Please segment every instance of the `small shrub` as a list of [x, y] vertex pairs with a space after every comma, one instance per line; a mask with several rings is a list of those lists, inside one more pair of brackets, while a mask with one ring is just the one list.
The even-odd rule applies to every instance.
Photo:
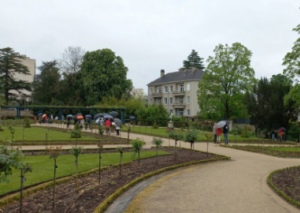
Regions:
[[75, 130], [71, 131], [71, 138], [81, 138], [81, 130], [79, 129], [80, 130]]
[[78, 121], [74, 127], [74, 130], [81, 130], [80, 127], [80, 125]]
[[153, 129], [158, 129], [158, 126], [156, 120], [153, 125]]
[[27, 117], [25, 120], [25, 128], [30, 128], [31, 127], [30, 124], [29, 119]]
[[242, 131], [241, 133], [241, 137], [245, 138], [249, 138], [247, 127], [245, 126]]

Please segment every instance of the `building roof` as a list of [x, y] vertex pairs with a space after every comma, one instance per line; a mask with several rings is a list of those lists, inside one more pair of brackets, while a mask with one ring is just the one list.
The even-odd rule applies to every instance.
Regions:
[[201, 80], [205, 72], [202, 70], [194, 68], [190, 69], [180, 71], [172, 72], [171, 72], [164, 75], [164, 76], [157, 79], [149, 83], [148, 86], [153, 85], [163, 84], [167, 83], [184, 81], [191, 80]]

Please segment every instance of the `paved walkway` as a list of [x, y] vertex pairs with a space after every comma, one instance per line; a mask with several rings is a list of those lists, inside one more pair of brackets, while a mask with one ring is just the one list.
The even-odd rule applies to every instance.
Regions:
[[[231, 156], [231, 160], [205, 164], [185, 169], [179, 171], [165, 176], [153, 183], [145, 189], [132, 201], [132, 205], [137, 212], [150, 213], [162, 212], [167, 213], [188, 212], [216, 213], [230, 213], [240, 212], [247, 213], [275, 213], [300, 212], [299, 210], [285, 201], [271, 190], [266, 181], [267, 176], [274, 170], [300, 164], [300, 159], [286, 159], [222, 147], [209, 143], [209, 152], [217, 153], [222, 155]], [[142, 138], [146, 143], [146, 147], [151, 147], [152, 136], [142, 135], [131, 133], [129, 139]], [[200, 150], [206, 150], [206, 143], [195, 143], [195, 149]], [[163, 139], [165, 145], [174, 145], [174, 140]], [[189, 147], [189, 144], [182, 142], [181, 147]], [[127, 134], [122, 133], [123, 138], [127, 136]], [[127, 211], [129, 213], [132, 209]]]

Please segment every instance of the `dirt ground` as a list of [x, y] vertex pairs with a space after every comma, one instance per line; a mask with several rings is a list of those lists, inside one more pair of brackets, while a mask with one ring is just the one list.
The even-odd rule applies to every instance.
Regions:
[[[53, 211], [52, 204], [52, 197], [53, 189], [51, 188], [39, 192], [24, 199], [24, 206], [23, 213], [37, 212], [48, 213], [53, 212], [57, 213], [68, 212], [84, 213], [93, 212], [96, 207], [106, 198], [119, 188], [125, 185], [131, 181], [145, 174], [162, 168], [187, 162], [215, 158], [220, 158], [219, 156], [183, 149], [178, 149], [178, 155], [175, 161], [174, 159], [174, 155], [164, 156], [159, 157], [157, 165], [155, 158], [142, 159], [140, 168], [139, 169], [137, 161], [122, 167], [122, 175], [119, 175], [119, 168], [113, 168], [111, 165], [108, 170], [101, 171], [101, 181], [99, 185], [99, 177], [98, 172], [89, 175], [81, 178], [79, 178], [79, 189], [76, 193], [76, 187], [75, 179], [69, 182], [63, 183], [57, 186], [56, 193], [56, 209]], [[2, 211], [11, 213], [19, 211], [19, 202], [14, 202], [2, 208]], [[163, 148], [163, 150], [174, 154], [175, 148]]]

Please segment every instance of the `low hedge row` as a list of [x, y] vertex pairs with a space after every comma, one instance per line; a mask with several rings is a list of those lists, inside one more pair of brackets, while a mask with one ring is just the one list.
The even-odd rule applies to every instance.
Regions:
[[[219, 155], [217, 156], [222, 156], [222, 158], [218, 158], [210, 159], [205, 160], [193, 161], [186, 163], [172, 166], [157, 170], [158, 171], [151, 172], [140, 177], [132, 181], [126, 185], [122, 187], [117, 190], [111, 195], [107, 198], [95, 209], [94, 213], [101, 213], [105, 211], [108, 205], [112, 203], [116, 198], [133, 186], [140, 182], [153, 176], [161, 173], [167, 171], [173, 170], [178, 168], [192, 165], [196, 164], [209, 162], [221, 160], [228, 160], [231, 158], [230, 157]], [[194, 150], [197, 151], [199, 150]]]
[[267, 178], [267, 182], [268, 184], [277, 194], [290, 203], [300, 209], [300, 203], [287, 195], [275, 186], [271, 181], [271, 179], [272, 175], [273, 175], [278, 172], [288, 170], [294, 168], [300, 167], [300, 166], [293, 166], [295, 167], [290, 167], [282, 169], [277, 170], [272, 172]]

